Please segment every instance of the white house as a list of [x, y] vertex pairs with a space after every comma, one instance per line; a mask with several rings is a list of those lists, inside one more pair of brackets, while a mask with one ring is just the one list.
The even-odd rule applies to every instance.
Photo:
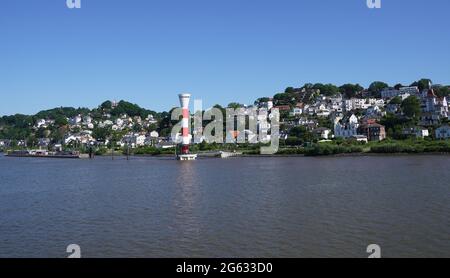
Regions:
[[416, 137], [417, 138], [424, 138], [429, 136], [429, 131], [427, 128], [419, 127], [414, 127], [412, 128], [407, 128], [403, 130], [403, 134], [406, 135], [411, 135]]
[[105, 120], [104, 122], [100, 122], [98, 126], [101, 128], [107, 127], [108, 126], [112, 126], [114, 123], [110, 120]]
[[342, 99], [341, 100], [337, 101], [339, 100], [332, 100], [331, 103], [331, 111], [336, 112], [343, 112], [343, 107], [344, 105]]
[[425, 128], [418, 128], [415, 130], [415, 134], [417, 138], [424, 138], [429, 136], [429, 130]]
[[119, 127], [122, 127], [124, 123], [124, 120], [120, 118], [119, 117], [116, 121], [116, 125]]
[[289, 113], [293, 116], [297, 116], [302, 115], [303, 111], [302, 109], [298, 107], [294, 107], [291, 113]]
[[450, 137], [450, 126], [446, 125], [445, 125], [436, 129], [435, 133], [436, 137], [436, 139], [449, 139]]
[[400, 93], [400, 95], [405, 94], [414, 95], [418, 95], [419, 93], [420, 92], [418, 87], [416, 86], [413, 86], [409, 87], [403, 87], [399, 89]]
[[146, 137], [145, 135], [137, 134], [129, 134], [124, 136], [121, 142], [121, 145], [122, 147], [126, 145], [127, 144], [131, 145], [132, 148], [138, 147], [140, 146], [144, 146], [146, 142]]
[[321, 104], [321, 106], [320, 104], [317, 110], [316, 108], [316, 115], [320, 117], [328, 117], [331, 113], [331, 112], [327, 107], [325, 104]]
[[77, 137], [73, 135], [71, 135], [67, 136], [64, 140], [64, 142], [66, 145], [72, 143], [70, 142], [75, 142], [77, 141]]
[[72, 125], [77, 125], [81, 123], [82, 122], [82, 118], [81, 115], [78, 115], [74, 117], [69, 120], [69, 123]]
[[8, 145], [8, 141], [6, 140], [0, 140], [0, 147], [4, 147]]
[[391, 104], [391, 103], [386, 105], [386, 112], [394, 114], [398, 112], [399, 110], [400, 112], [400, 105], [398, 104]]
[[373, 106], [369, 107], [366, 111], [366, 115], [370, 117], [382, 116], [383, 113], [382, 112], [380, 108], [378, 107], [380, 106]]
[[325, 128], [321, 127], [323, 128], [318, 128], [314, 130], [313, 129], [313, 134], [314, 133], [320, 137], [322, 139], [327, 139], [325, 140], [331, 139], [331, 130], [327, 128]]
[[83, 122], [83, 123], [88, 124], [92, 123], [92, 117], [89, 115], [88, 115], [84, 117]]
[[338, 117], [334, 119], [334, 134], [336, 138], [349, 138], [357, 135], [357, 130], [359, 126], [358, 119], [354, 114], [347, 119], [349, 120], [344, 120]]
[[48, 138], [39, 138], [38, 141], [38, 146], [41, 147], [48, 147], [50, 143], [50, 139]]
[[88, 133], [84, 133], [84, 132], [81, 134], [74, 134], [66, 136], [65, 140], [64, 138], [64, 143], [67, 144], [75, 143], [88, 144], [94, 141], [94, 138]]
[[357, 142], [361, 142], [368, 143], [368, 139], [367, 136], [363, 135], [354, 135], [356, 136], [352, 136], [351, 139], [353, 139], [357, 141]]
[[381, 97], [386, 99], [391, 98], [393, 98], [399, 95], [401, 91], [393, 88], [386, 88], [381, 91]]
[[146, 136], [144, 135], [136, 135], [135, 138], [136, 146], [144, 146], [145, 144]]
[[150, 131], [150, 135], [149, 133], [150, 137], [154, 138], [158, 138], [159, 137], [159, 133], [156, 131], [152, 131], [151, 133]]
[[356, 109], [363, 109], [363, 110], [375, 105], [382, 106], [384, 105], [384, 101], [377, 99], [370, 99], [356, 98], [352, 98], [354, 99], [349, 99], [345, 100], [344, 104], [345, 108], [346, 111], [350, 111]]
[[149, 124], [156, 124], [158, 121], [155, 119], [154, 119], [153, 115], [148, 115], [148, 116], [145, 121]]
[[384, 107], [386, 102], [382, 99], [373, 98], [369, 99], [369, 104], [372, 105], [380, 107]]
[[44, 127], [45, 129], [46, 125], [46, 121], [45, 119], [41, 119], [37, 121], [36, 126], [37, 128]]

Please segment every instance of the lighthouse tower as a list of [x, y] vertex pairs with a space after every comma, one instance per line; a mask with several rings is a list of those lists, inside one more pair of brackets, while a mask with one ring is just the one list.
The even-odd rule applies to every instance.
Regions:
[[181, 151], [177, 155], [178, 160], [185, 161], [190, 160], [194, 160], [197, 158], [197, 154], [191, 154], [189, 151], [190, 140], [189, 121], [190, 120], [189, 105], [191, 95], [189, 94], [179, 94], [179, 99], [182, 110], [182, 134]]

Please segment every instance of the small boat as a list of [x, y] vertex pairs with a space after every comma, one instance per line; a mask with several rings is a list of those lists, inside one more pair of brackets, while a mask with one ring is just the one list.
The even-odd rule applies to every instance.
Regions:
[[34, 158], [62, 158], [77, 159], [81, 157], [79, 153], [77, 152], [50, 152], [46, 150], [19, 150], [17, 151], [11, 151], [5, 154], [5, 156], [10, 157]]
[[197, 154], [180, 154], [178, 155], [177, 156], [177, 160], [182, 161], [192, 161], [197, 159]]

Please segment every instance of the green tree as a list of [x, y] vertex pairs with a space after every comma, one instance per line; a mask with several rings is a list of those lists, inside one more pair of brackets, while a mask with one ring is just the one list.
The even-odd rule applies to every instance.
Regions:
[[345, 84], [338, 88], [343, 93], [346, 98], [351, 98], [355, 97], [358, 93], [364, 90], [364, 88], [358, 84]]
[[384, 89], [389, 87], [390, 86], [386, 83], [379, 81], [375, 81], [370, 85], [368, 89], [371, 94], [376, 96], [380, 95], [381, 91]]
[[261, 97], [263, 98], [258, 98], [254, 103], [255, 106], [259, 106], [261, 103], [265, 103], [269, 101], [269, 98], [267, 97]]
[[295, 126], [297, 127], [293, 127], [289, 132], [289, 137], [291, 137], [291, 141], [291, 143], [293, 139], [292, 138], [294, 137], [298, 138], [300, 143], [312, 142], [314, 138], [314, 135], [304, 127], [302, 126]]
[[233, 103], [229, 103], [227, 107], [227, 108], [231, 108], [236, 109], [244, 107], [244, 105], [236, 102], [231, 102]]
[[67, 118], [61, 115], [59, 115], [55, 117], [55, 125], [60, 127], [61, 126], [65, 126], [69, 123], [68, 122]]
[[398, 96], [396, 97], [395, 97], [388, 103], [391, 104], [396, 104], [401, 105], [402, 103], [402, 98]]
[[418, 87], [420, 91], [427, 89], [429, 89], [429, 85], [431, 81], [431, 79], [422, 78], [422, 79], [411, 84], [411, 86], [416, 86]]
[[279, 93], [274, 96], [274, 104], [277, 105], [286, 105], [295, 106], [295, 105], [299, 100], [299, 94], [294, 92], [289, 92], [291, 93]]
[[449, 97], [450, 95], [450, 88], [446, 86], [441, 86], [443, 87], [438, 88], [435, 92], [438, 97]]
[[420, 117], [421, 113], [421, 104], [420, 100], [416, 97], [414, 96], [410, 96], [403, 101], [401, 105], [402, 110], [406, 117], [417, 119]]
[[294, 87], [288, 87], [285, 89], [285, 93], [290, 94], [295, 92], [295, 91]]
[[104, 102], [100, 105], [101, 110], [102, 109], [104, 109], [111, 110], [112, 108], [112, 102], [110, 101], [106, 101]]
[[393, 87], [397, 90], [398, 90], [403, 87], [405, 87], [400, 83], [397, 84]]
[[111, 133], [111, 129], [107, 127], [103, 128], [97, 127], [93, 129], [92, 136], [96, 139], [101, 141], [105, 141], [106, 139], [110, 137]]
[[334, 96], [338, 94], [339, 92], [339, 88], [336, 86], [332, 84], [324, 84], [318, 83], [314, 85], [313, 88], [314, 89], [320, 90], [320, 92], [322, 95], [329, 96]]

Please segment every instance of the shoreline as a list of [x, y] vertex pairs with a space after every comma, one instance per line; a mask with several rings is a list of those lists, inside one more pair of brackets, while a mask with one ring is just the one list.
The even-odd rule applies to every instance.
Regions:
[[[279, 157], [281, 158], [286, 157], [284, 158], [297, 157], [309, 157], [313, 158], [322, 157], [365, 157], [376, 156], [374, 157], [381, 156], [450, 156], [450, 153], [443, 152], [405, 153], [372, 153], [369, 152], [365, 153], [347, 153], [328, 155], [323, 155], [309, 156], [302, 154], [274, 154], [270, 155], [254, 154], [244, 154], [228, 158], [222, 158], [222, 159], [239, 158], [275, 158]], [[164, 154], [153, 155], [151, 154], [142, 154], [138, 155], [130, 155], [130, 157], [175, 157], [174, 155]], [[206, 159], [204, 158], [212, 159], [216, 158], [221, 159], [220, 157], [203, 156], [199, 153], [199, 158]], [[126, 157], [126, 155], [114, 155], [120, 157]], [[99, 157], [109, 157], [106, 155], [102, 155]]]
[[[250, 154], [243, 154], [227, 158], [223, 158], [203, 155], [199, 154], [198, 159], [223, 159], [246, 158], [293, 158], [297, 157], [308, 158], [319, 158], [332, 157], [336, 158], [343, 157], [389, 157], [412, 156], [450, 156], [450, 153], [446, 152], [433, 152], [411, 153], [378, 153], [365, 152], [361, 153], [346, 153], [326, 155], [316, 155], [294, 154]], [[130, 158], [136, 157], [137, 158], [146, 158], [150, 157], [159, 158], [176, 158], [173, 154], [141, 154], [137, 155], [129, 155]], [[28, 158], [44, 158], [40, 156], [8, 156], [7, 153], [0, 152], [1, 157]], [[96, 157], [107, 158], [111, 158], [111, 155], [96, 155], [93, 159]], [[128, 157], [123, 154], [115, 154], [114, 157], [123, 158]], [[89, 160], [89, 158], [85, 157], [81, 157], [78, 159]], [[59, 159], [61, 157], [51, 157], [55, 159]]]

